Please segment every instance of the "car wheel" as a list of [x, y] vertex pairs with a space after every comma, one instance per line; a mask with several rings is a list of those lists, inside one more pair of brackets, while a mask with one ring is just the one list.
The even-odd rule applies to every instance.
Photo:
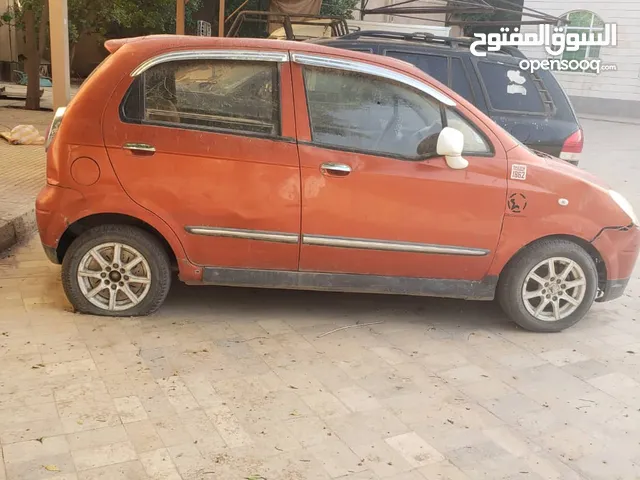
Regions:
[[64, 290], [70, 302], [78, 312], [107, 316], [137, 316], [150, 314], [158, 309], [163, 303], [170, 288], [171, 278], [170, 262], [166, 252], [162, 245], [150, 234], [137, 228], [124, 225], [104, 225], [92, 229], [84, 233], [74, 240], [64, 258], [62, 265], [62, 281]]
[[583, 318], [593, 303], [597, 292], [598, 276], [594, 261], [584, 249], [576, 244], [566, 240], [552, 239], [537, 242], [529, 247], [510, 262], [500, 277], [497, 294], [499, 303], [507, 315], [522, 328], [537, 332], [556, 332], [561, 331], [573, 325]]

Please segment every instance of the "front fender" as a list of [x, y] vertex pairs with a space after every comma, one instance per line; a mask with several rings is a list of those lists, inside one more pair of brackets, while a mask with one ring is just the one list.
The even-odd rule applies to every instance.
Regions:
[[488, 275], [499, 275], [510, 260], [521, 250], [531, 243], [544, 238], [554, 236], [565, 236], [577, 238], [589, 243], [597, 234], [601, 228], [597, 223], [580, 217], [559, 215], [534, 219], [524, 216], [505, 215], [501, 237], [491, 266]]

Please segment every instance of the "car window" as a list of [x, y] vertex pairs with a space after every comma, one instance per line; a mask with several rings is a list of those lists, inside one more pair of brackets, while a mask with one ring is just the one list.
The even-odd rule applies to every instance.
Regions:
[[347, 72], [325, 68], [305, 67], [304, 73], [313, 142], [323, 145], [398, 157], [416, 158], [426, 152], [418, 152], [418, 145], [426, 149], [423, 139], [432, 139], [434, 153], [438, 134], [442, 129], [442, 116], [439, 104], [425, 94], [388, 80], [352, 72]]
[[478, 63], [480, 75], [488, 93], [490, 103], [493, 108], [497, 110], [533, 113], [544, 113], [545, 109], [540, 94], [529, 73], [520, 69], [516, 66], [512, 66], [482, 61]]
[[452, 109], [448, 108], [446, 111], [447, 126], [454, 128], [463, 133], [464, 137], [464, 145], [463, 154], [471, 155], [475, 154], [480, 155], [491, 153], [491, 149], [481, 133], [468, 121]]
[[475, 102], [470, 83], [465, 71], [461, 58], [452, 57], [451, 60], [451, 88], [457, 93], [469, 101], [473, 103]]
[[[275, 63], [265, 62], [223, 61], [211, 60], [174, 61], [157, 65], [144, 72], [142, 95], [143, 99], [142, 120], [146, 122], [178, 125], [182, 128], [198, 128], [233, 131], [271, 135], [278, 135], [280, 131], [278, 81], [278, 69]], [[125, 116], [130, 109], [128, 99], [124, 108]], [[137, 95], [129, 95], [135, 99]]]
[[420, 54], [399, 51], [387, 50], [384, 55], [405, 61], [414, 65], [424, 72], [431, 76], [442, 83], [448, 86], [448, 61], [447, 57], [443, 56]]

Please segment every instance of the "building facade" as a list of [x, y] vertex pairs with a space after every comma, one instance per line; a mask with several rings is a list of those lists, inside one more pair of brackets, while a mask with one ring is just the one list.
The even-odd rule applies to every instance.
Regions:
[[[0, 61], [17, 61], [19, 51], [18, 38], [15, 28], [8, 24], [3, 24], [0, 28]], [[1, 15], [11, 8], [14, 0], [0, 0], [0, 15]]]
[[[587, 32], [601, 32], [605, 24], [617, 24], [617, 46], [582, 47], [576, 52], [564, 52], [563, 59], [599, 59], [602, 65], [613, 65], [615, 70], [602, 71], [598, 74], [590, 71], [555, 72], [556, 76], [570, 97], [574, 106], [579, 113], [587, 113], [608, 116], [631, 117], [640, 118], [640, 1], [636, 0], [525, 0], [524, 6], [539, 10], [554, 16], [568, 18], [570, 31], [578, 33]], [[522, 47], [521, 49], [529, 58], [542, 60], [550, 58], [546, 53], [544, 47]], [[536, 27], [524, 26], [522, 32], [534, 31]]]

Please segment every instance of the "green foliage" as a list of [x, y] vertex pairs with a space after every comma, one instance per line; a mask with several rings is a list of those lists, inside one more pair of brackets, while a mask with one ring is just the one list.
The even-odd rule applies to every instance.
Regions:
[[0, 13], [0, 25], [9, 24], [20, 30], [24, 29], [23, 15], [26, 10], [33, 10], [38, 26], [40, 23], [44, 7], [44, 0], [24, 0], [20, 2], [16, 2], [11, 6], [11, 2], [5, 11]]
[[[69, 40], [72, 45], [76, 43], [83, 34], [97, 34], [102, 37], [112, 32], [122, 36], [144, 35], [158, 33], [175, 33], [176, 0], [110, 0], [99, 2], [92, 0], [68, 0]], [[44, 2], [49, 0], [24, 0], [10, 7], [4, 12], [0, 12], [0, 25], [7, 23], [14, 25], [19, 29], [23, 29], [22, 16], [25, 9], [33, 9], [39, 24]], [[195, 32], [195, 22], [192, 14], [202, 6], [202, 0], [189, 0], [185, 9], [186, 27], [188, 32]]]
[[1, 14], [0, 17], [0, 26], [4, 24], [11, 23], [12, 19], [13, 21], [13, 16], [12, 9], [10, 6], [9, 9]]
[[348, 19], [353, 19], [353, 10], [360, 4], [359, 0], [323, 0], [321, 7], [320, 14], [325, 15], [339, 16]]
[[[116, 36], [135, 36], [166, 33], [175, 33], [176, 0], [113, 0], [112, 8], [113, 14], [113, 20], [108, 32]], [[192, 15], [202, 6], [202, 0], [189, 0], [185, 8], [186, 34], [195, 32], [195, 21]]]
[[104, 34], [109, 23], [115, 19], [114, 13], [114, 3], [106, 1], [102, 2], [96, 2], [93, 0], [68, 0], [69, 40], [71, 44], [77, 43], [81, 36], [85, 34]]

